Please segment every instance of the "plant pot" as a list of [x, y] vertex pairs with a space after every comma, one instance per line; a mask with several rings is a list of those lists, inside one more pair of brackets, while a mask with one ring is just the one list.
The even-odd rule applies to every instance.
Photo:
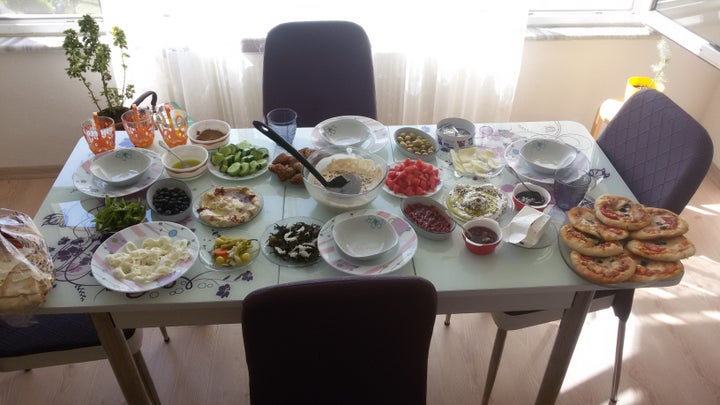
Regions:
[[630, 77], [627, 81], [624, 99], [625, 100], [629, 99], [635, 93], [644, 88], [648, 88], [656, 90], [662, 92], [664, 89], [664, 85], [661, 83], [657, 83], [654, 79], [647, 77], [633, 76], [635, 77]]
[[[116, 131], [120, 131], [124, 130], [121, 118], [122, 114], [131, 109], [128, 107], [123, 107], [118, 109], [111, 113], [107, 109], [99, 111], [97, 115], [103, 116], [107, 116], [113, 119], [115, 123], [115, 127]], [[151, 97], [150, 104], [151, 102], [151, 109], [153, 113], [156, 111], [157, 98], [157, 94], [153, 91], [146, 91], [134, 100], [132, 103], [138, 106], [149, 97]]]

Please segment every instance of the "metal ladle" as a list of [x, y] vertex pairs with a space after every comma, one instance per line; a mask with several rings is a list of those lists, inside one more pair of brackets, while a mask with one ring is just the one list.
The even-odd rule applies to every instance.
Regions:
[[180, 163], [183, 169], [192, 167], [193, 165], [187, 162], [177, 155], [163, 140], [159, 140], [159, 145], [164, 149], [167, 151], [177, 159]]
[[254, 127], [277, 144], [282, 147], [302, 164], [326, 189], [344, 194], [360, 194], [362, 183], [359, 177], [350, 173], [340, 175], [328, 181], [320, 174], [310, 162], [289, 143], [272, 129], [260, 121], [253, 121]]

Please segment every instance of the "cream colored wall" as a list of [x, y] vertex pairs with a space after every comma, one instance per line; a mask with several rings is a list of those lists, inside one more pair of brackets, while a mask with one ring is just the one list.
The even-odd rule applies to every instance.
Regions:
[[[527, 40], [522, 67], [511, 117], [512, 121], [559, 120], [577, 121], [590, 128], [597, 108], [606, 98], [623, 97], [625, 78], [635, 75], [653, 75], [649, 66], [657, 60], [656, 38], [645, 39]], [[32, 166], [62, 165], [80, 136], [79, 124], [93, 108], [81, 84], [66, 77], [64, 71], [66, 64], [62, 50], [53, 49], [42, 51], [3, 51], [0, 55], [0, 137], [2, 144], [0, 168]], [[720, 114], [713, 113], [720, 110], [720, 71], [671, 43], [672, 58], [667, 74], [668, 80], [666, 93], [706, 127], [713, 137], [716, 146], [715, 163], [720, 163]]]

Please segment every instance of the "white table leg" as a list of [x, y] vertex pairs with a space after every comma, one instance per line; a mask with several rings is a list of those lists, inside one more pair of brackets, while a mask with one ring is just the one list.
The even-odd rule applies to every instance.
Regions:
[[566, 310], [562, 318], [556, 338], [540, 388], [536, 400], [536, 405], [543, 405], [554, 404], [558, 396], [578, 339], [591, 303], [594, 296], [594, 291], [581, 291], [576, 293], [571, 307]]

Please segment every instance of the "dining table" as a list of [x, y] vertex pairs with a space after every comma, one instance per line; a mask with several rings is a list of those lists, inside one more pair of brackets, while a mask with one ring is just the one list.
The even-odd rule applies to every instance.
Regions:
[[[559, 227], [566, 222], [566, 214], [556, 206], [550, 210], [551, 220], [539, 247], [528, 248], [504, 242], [491, 254], [483, 256], [471, 253], [465, 246], [458, 227], [447, 240], [433, 240], [415, 235], [402, 249], [403, 253], [387, 261], [370, 265], [323, 259], [314, 264], [300, 267], [288, 267], [262, 254], [247, 267], [229, 271], [219, 271], [207, 261], [213, 240], [219, 235], [258, 239], [279, 220], [297, 217], [312, 218], [324, 223], [344, 213], [318, 204], [302, 186], [281, 181], [270, 171], [246, 179], [232, 179], [210, 170], [193, 179], [185, 180], [195, 198], [213, 187], [243, 185], [262, 195], [263, 207], [252, 220], [232, 228], [217, 228], [206, 225], [194, 214], [180, 222], [197, 236], [201, 247], [198, 258], [186, 272], [170, 283], [147, 291], [118, 292], [105, 287], [92, 275], [92, 256], [104, 240], [96, 231], [93, 219], [104, 203], [105, 196], [128, 199], [145, 198], [145, 190], [156, 179], [168, 177], [161, 167], [152, 167], [145, 179], [120, 191], [98, 185], [86, 169], [93, 157], [84, 139], [80, 137], [34, 219], [49, 247], [55, 267], [55, 283], [44, 304], [36, 310], [43, 314], [89, 313], [127, 402], [133, 404], [151, 403], [149, 392], [138, 372], [122, 332], [123, 328], [135, 328], [240, 323], [243, 300], [251, 291], [278, 284], [339, 276], [381, 276], [388, 273], [419, 276], [431, 281], [437, 290], [439, 314], [556, 309], [565, 310], [536, 400], [538, 404], [555, 403], [595, 291], [618, 287], [598, 285], [578, 276], [567, 263], [567, 254], [557, 236]], [[552, 178], [537, 177], [524, 166], [518, 155], [519, 146], [534, 138], [556, 139], [575, 147], [586, 168], [599, 170], [606, 175], [589, 191], [583, 204], [591, 204], [594, 197], [609, 193], [635, 198], [586, 128], [580, 123], [569, 121], [476, 123], [475, 146], [494, 151], [504, 164], [513, 166], [523, 178], [552, 189]], [[506, 169], [491, 177], [458, 174], [454, 169], [446, 149], [428, 162], [438, 167], [443, 186], [431, 197], [441, 202], [457, 183], [479, 184], [491, 183], [509, 196], [518, 180]], [[365, 149], [380, 156], [390, 164], [405, 160], [392, 135], [402, 127], [411, 127], [435, 135], [436, 125], [386, 126], [374, 120], [363, 118], [374, 133]], [[400, 208], [402, 198], [384, 189], [364, 210], [382, 212], [406, 221]], [[230, 143], [245, 141], [268, 148], [271, 158], [284, 151], [255, 129], [231, 129]], [[297, 128], [293, 146], [318, 148], [327, 146], [316, 128]], [[498, 221], [506, 225], [516, 213], [509, 201]], [[674, 279], [658, 283], [622, 285], [633, 288], [675, 285], [681, 280]], [[116, 148], [133, 147], [124, 131], [116, 133]], [[157, 133], [155, 143], [147, 149], [161, 155]], [[153, 221], [153, 214], [148, 211], [146, 219]]]

